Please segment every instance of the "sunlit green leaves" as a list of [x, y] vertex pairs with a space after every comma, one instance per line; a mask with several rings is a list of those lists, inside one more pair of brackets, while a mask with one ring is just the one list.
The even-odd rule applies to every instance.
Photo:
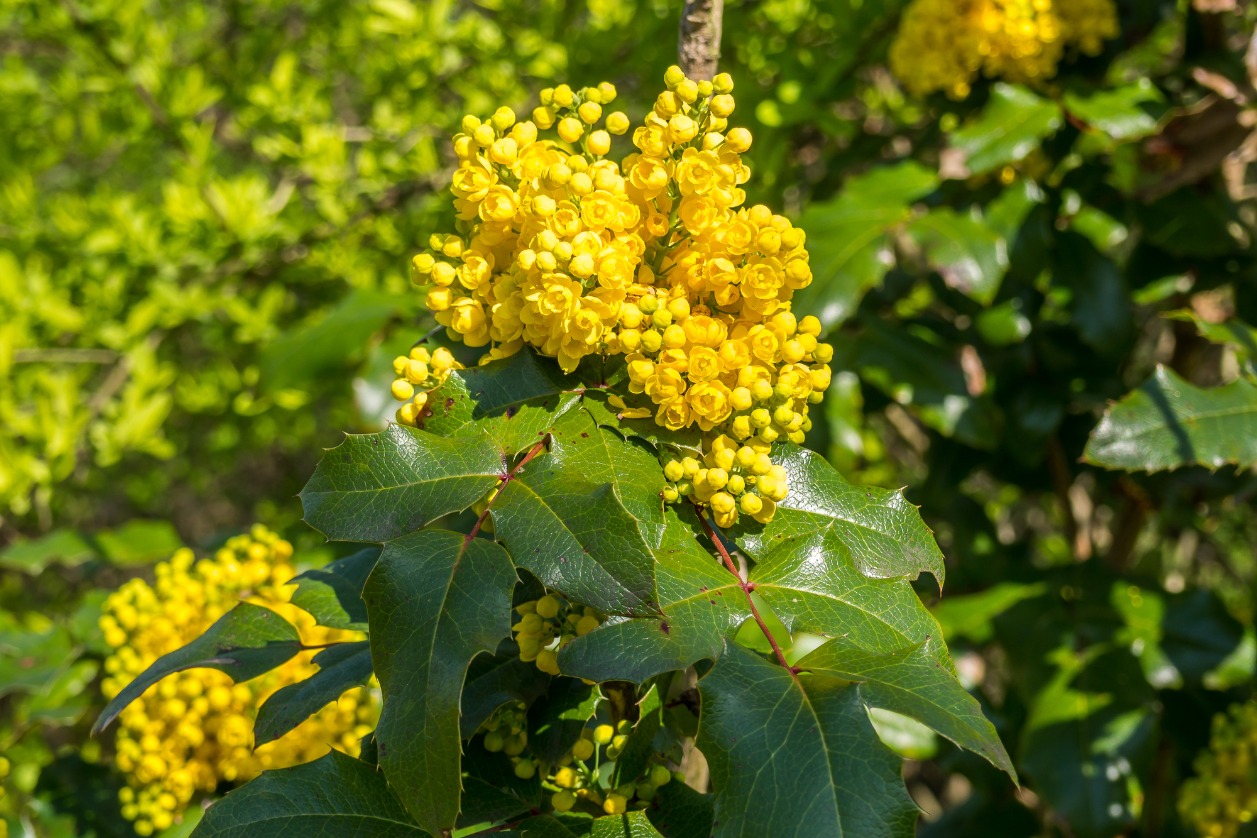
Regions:
[[1089, 462], [1113, 469], [1154, 472], [1196, 464], [1214, 468], [1229, 464], [1247, 466], [1257, 462], [1257, 384], [1241, 379], [1221, 387], [1205, 389], [1194, 386], [1166, 367], [1159, 367], [1151, 379], [1109, 409], [1088, 442], [1085, 456]]
[[510, 630], [511, 592], [517, 577], [508, 555], [495, 543], [449, 531], [423, 530], [388, 543], [364, 590], [371, 627], [371, 653], [385, 701], [376, 734], [381, 767], [406, 807], [420, 825], [437, 836], [454, 825], [459, 809], [461, 744], [459, 730], [460, 700], [468, 665], [477, 654], [493, 651]]
[[715, 800], [715, 838], [812, 838], [819, 835], [911, 836], [917, 811], [902, 783], [899, 759], [879, 742], [855, 687], [833, 678], [810, 676], [800, 683], [783, 668], [737, 647], [730, 647], [711, 671], [699, 682], [703, 711], [697, 743], [710, 764]]
[[1037, 149], [1041, 141], [1059, 128], [1063, 119], [1060, 106], [1024, 87], [1000, 82], [993, 86], [990, 100], [980, 115], [952, 134], [950, 143], [961, 155], [966, 168], [973, 174], [988, 172], [1000, 166], [1020, 161]]
[[278, 838], [295, 835], [368, 835], [383, 838], [420, 838], [429, 834], [416, 825], [389, 788], [383, 776], [373, 767], [333, 750], [320, 760], [290, 768], [267, 772], [212, 806], [193, 834], [197, 838]]
[[913, 220], [906, 231], [918, 243], [930, 265], [941, 275], [948, 285], [981, 303], [988, 304], [994, 299], [1008, 262], [1007, 244], [1004, 239], [981, 218], [944, 208], [932, 211]]
[[504, 473], [502, 452], [487, 435], [455, 439], [447, 439], [395, 424], [379, 434], [347, 436], [341, 445], [328, 451], [300, 495], [308, 522], [332, 540], [384, 541], [422, 528], [426, 523], [444, 514], [465, 509], [496, 485]]

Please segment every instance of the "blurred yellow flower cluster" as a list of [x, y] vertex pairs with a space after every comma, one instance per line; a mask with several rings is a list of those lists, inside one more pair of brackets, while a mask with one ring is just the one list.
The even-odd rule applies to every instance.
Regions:
[[393, 363], [394, 373], [399, 377], [392, 383], [391, 392], [397, 400], [405, 402], [399, 410], [397, 416], [399, 423], [415, 426], [427, 402], [428, 393], [446, 380], [451, 371], [462, 368], [462, 364], [457, 361], [449, 350], [443, 347], [430, 351], [422, 346], [416, 346], [405, 356], [396, 357]]
[[1029, 84], [1053, 76], [1066, 48], [1072, 46], [1089, 55], [1099, 54], [1104, 41], [1118, 36], [1117, 14], [1112, 0], [914, 0], [905, 12], [890, 52], [891, 70], [915, 96], [941, 91], [958, 100], [968, 95], [972, 81], [979, 75]]
[[[168, 675], [122, 712], [116, 740], [117, 764], [129, 781], [121, 792], [122, 811], [142, 836], [168, 828], [198, 792], [212, 792], [222, 783], [243, 783], [265, 770], [318, 759], [332, 747], [356, 755], [361, 738], [372, 730], [379, 713], [378, 698], [367, 688], [354, 689], [281, 738], [253, 750], [253, 724], [259, 705], [279, 688], [306, 679], [317, 671], [307, 650], [271, 672], [238, 685], [218, 670], [199, 668]], [[291, 590], [286, 584], [295, 574], [292, 545], [258, 525], [249, 534], [234, 537], [212, 556], [198, 560], [184, 548], [156, 567], [153, 586], [140, 579], [131, 580], [107, 599], [99, 625], [113, 653], [105, 662], [104, 694], [111, 699], [158, 658], [195, 640], [216, 620], [242, 600], [268, 607], [296, 626], [307, 646], [362, 639], [363, 634], [317, 627], [310, 615], [288, 602]]]
[[[648, 417], [669, 431], [700, 430], [705, 454], [716, 438], [732, 438], [759, 454], [768, 454], [778, 438], [800, 442], [810, 426], [808, 411], [829, 384], [832, 348], [820, 342], [821, 323], [811, 316], [798, 321], [791, 311], [791, 296], [813, 280], [802, 231], [764, 205], [743, 207], [749, 170], [740, 157], [752, 144], [748, 130], [727, 125], [735, 106], [732, 79], [725, 73], [710, 81], [693, 81], [674, 66], [665, 75], [666, 88], [630, 139], [637, 150], [618, 161], [609, 157], [613, 135], [627, 134], [632, 123], [623, 112], [604, 113], [617, 94], [608, 82], [576, 91], [565, 85], [545, 90], [531, 120], [519, 121], [509, 108], [501, 108], [486, 121], [468, 115], [453, 145], [460, 162], [452, 182], [458, 234], [432, 236], [429, 252], [415, 256], [416, 282], [427, 287], [426, 304], [451, 333], [471, 347], [489, 346], [481, 362], [511, 355], [527, 343], [571, 373], [586, 355], [624, 355], [630, 390], [611, 399], [624, 418]], [[764, 493], [754, 488], [760, 474], [747, 472], [743, 488], [759, 500], [713, 509], [722, 527], [735, 523], [740, 507], [766, 522], [784, 492]], [[668, 493], [674, 500], [691, 493], [706, 502], [691, 481], [671, 482]], [[413, 425], [414, 410], [403, 405], [398, 421]]]
[[1251, 822], [1257, 814], [1257, 702], [1233, 705], [1229, 713], [1221, 713], [1214, 717], [1210, 747], [1198, 757], [1194, 765], [1196, 776], [1184, 783], [1179, 794], [1178, 807], [1182, 817], [1198, 834], [1207, 838], [1234, 838], [1242, 825]]

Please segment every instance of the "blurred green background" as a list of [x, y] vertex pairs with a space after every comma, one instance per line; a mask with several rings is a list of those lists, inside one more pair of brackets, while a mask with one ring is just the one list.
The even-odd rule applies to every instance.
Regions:
[[[811, 440], [851, 481], [907, 488], [949, 557], [947, 595], [937, 608], [963, 675], [981, 697], [1018, 763], [1025, 789], [914, 727], [896, 732], [928, 835], [1185, 835], [1175, 795], [1207, 741], [1211, 715], [1252, 695], [1257, 405], [1253, 376], [1257, 331], [1254, 187], [1252, 8], [1240, 2], [1119, 1], [1122, 34], [1097, 57], [1069, 56], [1056, 79], [1035, 89], [984, 80], [965, 101], [908, 98], [885, 62], [906, 4], [897, 0], [729, 1], [721, 66], [736, 77], [737, 122], [754, 132], [748, 199], [783, 209], [807, 230], [816, 280], [795, 307], [822, 317], [837, 349], [834, 382]], [[445, 188], [454, 159], [447, 143], [465, 113], [486, 115], [505, 103], [526, 114], [542, 86], [615, 82], [624, 111], [641, 114], [675, 56], [679, 3], [643, 0], [339, 1], [0, 0], [0, 750], [14, 763], [0, 807], [13, 835], [124, 835], [106, 741], [86, 743], [103, 652], [94, 622], [105, 593], [184, 543], [204, 549], [259, 520], [285, 533], [312, 564], [328, 556], [302, 523], [296, 495], [325, 446], [388, 420], [392, 358], [433, 326], [409, 282], [409, 258], [450, 211]], [[1140, 392], [1101, 421], [1110, 402]]]

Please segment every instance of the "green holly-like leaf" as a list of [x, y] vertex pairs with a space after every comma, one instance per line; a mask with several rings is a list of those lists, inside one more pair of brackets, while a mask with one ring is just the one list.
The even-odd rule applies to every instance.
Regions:
[[471, 738], [483, 722], [487, 720], [497, 708], [513, 700], [523, 701], [527, 706], [547, 693], [551, 677], [539, 670], [533, 662], [520, 660], [518, 646], [512, 641], [503, 641], [494, 657], [479, 656], [473, 662], [467, 673], [462, 699], [460, 724], [463, 739]]
[[942, 585], [945, 570], [942, 554], [916, 508], [901, 493], [847, 483], [825, 459], [806, 449], [790, 445], [783, 447], [778, 461], [787, 469], [790, 493], [780, 504], [772, 520], [765, 527], [749, 529], [738, 543], [756, 558], [799, 539], [808, 542], [812, 548], [822, 550], [830, 565], [845, 560], [871, 578], [915, 578], [922, 572], [929, 572]]
[[373, 767], [334, 750], [318, 760], [286, 769], [268, 771], [239, 789], [231, 792], [211, 807], [193, 833], [193, 838], [287, 838], [294, 835], [323, 836], [369, 835], [373, 838], [418, 838], [429, 834], [418, 827], [388, 787], [383, 776]]
[[543, 815], [531, 818], [518, 825], [518, 834], [524, 838], [662, 838], [643, 812], [632, 812], [621, 815], [591, 819], [586, 816], [565, 815], [561, 816]]
[[893, 263], [889, 242], [891, 232], [912, 217], [912, 203], [934, 191], [938, 184], [938, 174], [915, 162], [909, 161], [890, 166], [881, 167], [848, 180], [839, 196], [830, 202], [810, 205], [798, 224], [808, 232], [808, 244], [814, 278], [810, 285], [795, 294], [793, 308], [800, 316], [811, 314], [819, 317], [828, 331], [853, 315], [865, 293], [880, 283]]
[[459, 810], [461, 745], [459, 729], [460, 699], [468, 666], [477, 654], [493, 652], [510, 630], [511, 593], [517, 578], [509, 556], [496, 543], [448, 531], [422, 530], [388, 543], [364, 590], [371, 628], [371, 651], [384, 700], [376, 735], [380, 764], [390, 783], [419, 824], [435, 835], [453, 827]]
[[465, 773], [461, 810], [458, 822], [460, 827], [500, 822], [540, 809], [542, 793], [540, 773], [527, 780], [515, 776], [513, 762], [503, 754], [489, 752], [474, 745], [464, 758], [463, 765]]
[[322, 651], [312, 659], [320, 669], [304, 681], [285, 686], [266, 699], [259, 709], [254, 728], [255, 747], [280, 738], [347, 691], [368, 683], [373, 671], [369, 646], [367, 640], [338, 644]]
[[715, 810], [711, 795], [700, 793], [684, 783], [673, 781], [659, 788], [652, 805], [646, 812], [652, 824], [666, 838], [689, 838], [693, 836], [711, 836]]
[[717, 658], [725, 641], [750, 614], [737, 579], [697, 542], [693, 533], [698, 526], [691, 513], [683, 520], [673, 506], [666, 511], [667, 526], [663, 540], [655, 553], [656, 596], [661, 611], [634, 619], [612, 618], [591, 633], [575, 639], [560, 652], [559, 664], [563, 673], [596, 681], [625, 680], [637, 683], [664, 672], [683, 669], [700, 660]]
[[1222, 387], [1202, 389], [1191, 384], [1166, 367], [1158, 367], [1151, 379], [1110, 408], [1092, 433], [1083, 455], [1089, 463], [1112, 469], [1154, 472], [1196, 464], [1215, 469], [1229, 463], [1246, 467], [1257, 463], [1257, 385], [1243, 378]]
[[650, 822], [645, 813], [638, 811], [616, 816], [598, 818], [594, 820], [589, 834], [590, 838], [663, 838]]
[[528, 569], [547, 586], [607, 614], [630, 614], [657, 611], [654, 599], [654, 553], [663, 532], [662, 472], [654, 456], [599, 426], [583, 409], [560, 418], [551, 432], [550, 450], [526, 465], [503, 487], [492, 508], [496, 536], [504, 542], [519, 566]]
[[893, 711], [917, 720], [950, 739], [958, 745], [981, 755], [1016, 780], [1016, 773], [994, 727], [984, 715], [980, 705], [961, 685], [953, 674], [936, 664], [941, 640], [937, 637], [903, 649], [881, 652], [871, 652], [841, 637], [830, 641], [804, 657], [797, 664], [801, 669], [857, 683], [859, 695], [866, 705]]
[[699, 684], [703, 708], [697, 744], [710, 765], [715, 807], [714, 838], [814, 838], [818, 836], [912, 836], [917, 813], [900, 776], [900, 760], [879, 741], [855, 687], [833, 678], [809, 676], [797, 681], [783, 668], [739, 647], [731, 646]]
[[331, 563], [324, 567], [303, 572], [290, 581], [297, 586], [291, 597], [291, 602], [311, 614], [319, 625], [332, 628], [361, 631], [367, 631], [366, 609], [361, 596], [363, 587], [380, 554], [379, 548], [371, 547]]
[[525, 349], [515, 355], [486, 365], [453, 372], [444, 383], [430, 394], [419, 424], [422, 429], [440, 436], [475, 436], [486, 433], [494, 439], [507, 455], [515, 454], [546, 436], [556, 420], [582, 403], [578, 384], [562, 377], [558, 368], [551, 360], [539, 359], [531, 350]]
[[348, 435], [344, 443], [328, 451], [301, 493], [306, 521], [332, 540], [381, 542], [422, 528], [426, 523], [442, 515], [467, 508], [497, 484], [505, 472], [502, 450], [488, 434], [450, 439], [395, 424], [379, 434]]
[[169, 674], [193, 668], [212, 668], [225, 673], [238, 683], [259, 676], [282, 664], [298, 653], [301, 647], [298, 631], [280, 615], [262, 606], [242, 602], [221, 617], [198, 638], [185, 646], [159, 658], [108, 703], [93, 727], [93, 734], [103, 731], [132, 701], [138, 698], [151, 686]]
[[992, 89], [991, 98], [980, 115], [952, 134], [950, 143], [963, 154], [966, 167], [971, 174], [981, 174], [1010, 163], [1018, 162], [1037, 149], [1044, 138], [1054, 133], [1061, 126], [1063, 115], [1059, 105], [1020, 86], [997, 82]]

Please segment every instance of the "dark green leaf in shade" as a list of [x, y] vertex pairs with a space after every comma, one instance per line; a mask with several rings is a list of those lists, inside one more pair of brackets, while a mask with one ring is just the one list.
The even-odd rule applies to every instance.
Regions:
[[900, 760], [879, 742], [855, 687], [833, 678], [808, 676], [797, 682], [785, 669], [737, 646], [731, 646], [699, 684], [703, 708], [697, 744], [709, 763], [715, 800], [714, 838], [815, 838], [819, 836], [912, 836], [917, 813], [900, 776]]
[[374, 838], [408, 838], [429, 835], [416, 825], [389, 788], [383, 776], [373, 767], [334, 750], [318, 760], [291, 768], [269, 771], [227, 795], [211, 807], [193, 833], [193, 838], [290, 838], [298, 835], [304, 838], [341, 838], [345, 836], [370, 836]]
[[588, 838], [663, 838], [651, 823], [646, 814], [639, 811], [633, 811], [619, 816], [603, 817], [596, 818], [592, 823]]
[[600, 699], [600, 694], [597, 688], [575, 678], [560, 677], [552, 680], [547, 694], [531, 706], [528, 714], [529, 748], [539, 758], [550, 763], [557, 763], [578, 739], [588, 720], [593, 717]]
[[291, 602], [311, 614], [319, 625], [332, 628], [363, 631], [367, 629], [365, 604], [362, 600], [362, 591], [367, 577], [377, 562], [380, 552], [379, 547], [370, 547], [320, 568], [306, 571], [290, 580], [297, 586], [291, 597]]
[[933, 612], [943, 629], [944, 636], [952, 641], [963, 638], [982, 643], [991, 639], [995, 630], [993, 620], [1023, 600], [1041, 595], [1048, 589], [1044, 583], [1021, 583], [1007, 582], [997, 584], [982, 592], [966, 595], [945, 597], [934, 607]]
[[539, 670], [533, 662], [520, 660], [518, 647], [512, 640], [501, 643], [495, 656], [482, 655], [474, 659], [468, 671], [462, 697], [460, 726], [464, 740], [471, 738], [483, 722], [487, 720], [497, 708], [513, 700], [523, 701], [527, 705], [545, 695], [549, 687], [550, 677]]
[[896, 650], [871, 652], [840, 636], [819, 647], [796, 663], [801, 669], [857, 683], [861, 700], [868, 706], [892, 711], [919, 721], [959, 745], [982, 756], [1016, 780], [1016, 771], [993, 726], [983, 713], [980, 705], [961, 685], [954, 674], [937, 664], [938, 654], [946, 649], [940, 637], [932, 637], [922, 643]]
[[659, 788], [646, 814], [654, 826], [665, 838], [686, 838], [711, 835], [714, 816], [714, 806], [711, 794], [702, 794], [684, 783], [675, 780]]
[[464, 772], [462, 802], [458, 823], [460, 827], [499, 822], [539, 809], [542, 795], [540, 773], [527, 780], [515, 776], [513, 762], [504, 754], [485, 751], [477, 742], [471, 746], [463, 761]]
[[984, 305], [989, 305], [994, 299], [1008, 265], [1007, 242], [982, 219], [947, 208], [939, 208], [917, 218], [908, 225], [907, 232], [918, 243], [931, 267], [935, 269], [949, 286]]
[[488, 435], [448, 439], [394, 424], [381, 433], [365, 435], [349, 435], [341, 445], [327, 452], [301, 494], [306, 521], [332, 540], [382, 542], [419, 529], [441, 515], [465, 509], [496, 485], [505, 472], [502, 451]]
[[1207, 389], [1195, 387], [1167, 367], [1159, 366], [1151, 379], [1108, 409], [1088, 441], [1084, 455], [1087, 462], [1111, 469], [1155, 472], [1190, 465], [1201, 465], [1216, 469], [1228, 463], [1245, 467], [1257, 464], [1257, 385], [1243, 378], [1222, 387]]
[[656, 578], [658, 601], [662, 612], [634, 619], [612, 618], [591, 633], [575, 639], [560, 652], [559, 666], [565, 674], [597, 681], [625, 680], [637, 683], [664, 672], [683, 669], [700, 660], [713, 659], [720, 654], [724, 638], [731, 636], [749, 615], [738, 581], [710, 554], [693, 537], [698, 524], [688, 516], [683, 522], [673, 506], [666, 511], [668, 525], [661, 546], [657, 549]]
[[638, 719], [629, 733], [628, 738], [615, 762], [615, 769], [612, 779], [613, 787], [631, 781], [641, 776], [648, 766], [650, 758], [654, 752], [654, 739], [662, 724], [662, 703], [657, 685], [652, 685], [646, 694], [638, 702]]
[[848, 180], [840, 194], [829, 202], [811, 204], [799, 220], [799, 226], [807, 232], [813, 283], [795, 294], [793, 308], [799, 316], [811, 314], [820, 318], [827, 331], [853, 315], [865, 293], [880, 283], [893, 262], [888, 236], [893, 229], [910, 219], [912, 203], [934, 191], [938, 184], [937, 173], [912, 160], [889, 166], [881, 167]]
[[1069, 231], [1057, 236], [1053, 253], [1053, 283], [1072, 292], [1071, 317], [1080, 337], [1086, 344], [1100, 352], [1116, 353], [1126, 345], [1131, 333], [1131, 303], [1124, 276], [1116, 264], [1081, 233]]
[[654, 552], [663, 534], [662, 472], [654, 456], [599, 426], [583, 409], [564, 416], [553, 428], [549, 451], [535, 458], [505, 485], [491, 509], [497, 537], [505, 543], [518, 565], [529, 570], [548, 587], [607, 614], [637, 614], [657, 611], [654, 595]]
[[388, 543], [363, 592], [371, 625], [371, 651], [384, 700], [376, 735], [381, 767], [406, 807], [423, 827], [434, 834], [453, 827], [459, 810], [460, 774], [460, 699], [468, 666], [477, 654], [493, 652], [510, 630], [511, 593], [517, 578], [508, 554], [494, 542], [447, 531], [423, 530]]
[[213, 668], [225, 673], [238, 683], [254, 678], [286, 662], [300, 650], [300, 638], [297, 630], [280, 615], [262, 606], [242, 601], [211, 625], [200, 637], [181, 648], [159, 658], [108, 703], [93, 727], [93, 733], [99, 733], [113, 721], [122, 710], [154, 684], [169, 674], [193, 668]]
[[999, 418], [988, 396], [970, 394], [968, 381], [959, 361], [959, 348], [947, 345], [934, 335], [929, 340], [920, 334], [895, 328], [877, 318], [861, 317], [860, 331], [835, 337], [835, 367], [859, 370], [861, 378], [913, 412], [925, 424], [942, 434], [979, 449], [988, 449], [996, 445]]
[[331, 702], [337, 700], [344, 692], [368, 683], [373, 671], [368, 641], [358, 641], [334, 645], [318, 653], [312, 660], [320, 669], [305, 680], [285, 686], [269, 696], [259, 709], [254, 728], [255, 747], [280, 738]]
[[924, 524], [916, 507], [899, 492], [850, 484], [822, 457], [796, 445], [785, 445], [775, 459], [787, 469], [790, 492], [768, 525], [748, 529], [738, 542], [756, 558], [798, 539], [820, 548], [823, 542], [835, 544], [836, 548], [825, 554], [828, 563], [850, 562], [864, 575], [875, 578], [916, 578], [922, 571], [932, 574], [941, 587], [945, 573], [943, 557], [928, 527]]
[[1038, 148], [1042, 140], [1056, 131], [1062, 123], [1062, 112], [1059, 105], [1023, 87], [1000, 82], [993, 86], [991, 96], [982, 113], [951, 135], [951, 145], [961, 153], [970, 174], [981, 174], [1007, 164], [1020, 161]]
[[1080, 651], [1070, 646], [1058, 648], [1051, 654], [1051, 678], [1033, 694], [1019, 747], [1019, 763], [1033, 789], [1079, 838], [1106, 838], [1130, 829], [1135, 822], [1156, 743], [1156, 701], [1135, 658], [1126, 650], [1099, 644]]

